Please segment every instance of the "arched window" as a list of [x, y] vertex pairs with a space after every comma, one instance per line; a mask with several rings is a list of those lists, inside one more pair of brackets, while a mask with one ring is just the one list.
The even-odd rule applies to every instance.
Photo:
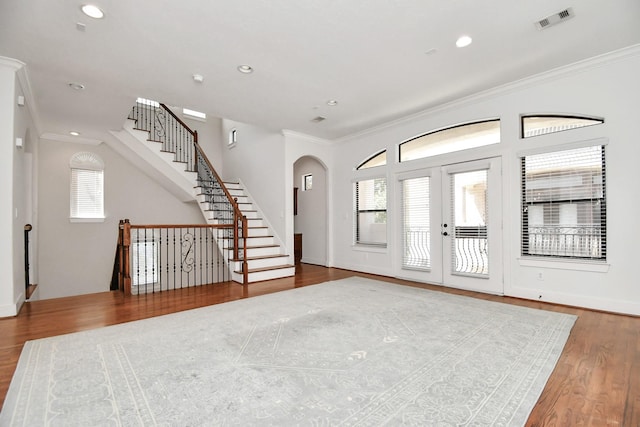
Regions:
[[78, 152], [72, 156], [69, 164], [71, 171], [70, 206], [70, 217], [72, 220], [93, 219], [104, 219], [104, 188], [103, 180], [104, 164], [101, 158], [96, 154], [89, 152]]
[[357, 170], [365, 169], [380, 166], [386, 165], [386, 150], [377, 153], [371, 156], [359, 164], [356, 169]]
[[604, 123], [604, 119], [591, 117], [571, 115], [539, 114], [535, 115], [525, 115], [521, 116], [521, 138], [525, 138], [559, 132], [572, 129], [596, 125]]
[[500, 119], [492, 119], [482, 121], [460, 124], [450, 127], [430, 132], [402, 143], [400, 146], [400, 162], [408, 161], [464, 150], [493, 144], [500, 143]]

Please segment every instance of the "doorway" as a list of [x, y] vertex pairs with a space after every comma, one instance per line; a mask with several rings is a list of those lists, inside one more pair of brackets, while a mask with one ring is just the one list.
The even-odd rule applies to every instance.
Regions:
[[301, 256], [302, 262], [312, 264], [328, 266], [327, 248], [327, 216], [327, 169], [316, 157], [305, 156], [298, 159], [294, 164], [293, 171], [294, 187], [296, 203], [294, 210], [294, 240], [298, 240], [301, 247]]
[[502, 269], [501, 191], [501, 158], [481, 160], [436, 167], [399, 175], [401, 216], [400, 221], [399, 244], [401, 255], [398, 276], [404, 278], [493, 294], [503, 294]]

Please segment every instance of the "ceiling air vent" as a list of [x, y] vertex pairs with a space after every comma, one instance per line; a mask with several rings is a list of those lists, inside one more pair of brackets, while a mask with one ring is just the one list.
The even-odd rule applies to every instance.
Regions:
[[536, 27], [540, 30], [545, 29], [551, 26], [555, 25], [559, 23], [567, 20], [575, 16], [572, 8], [568, 8], [540, 20], [535, 23]]
[[320, 116], [318, 116], [310, 120], [312, 121], [310, 122], [319, 123], [323, 121], [326, 120], [326, 117]]

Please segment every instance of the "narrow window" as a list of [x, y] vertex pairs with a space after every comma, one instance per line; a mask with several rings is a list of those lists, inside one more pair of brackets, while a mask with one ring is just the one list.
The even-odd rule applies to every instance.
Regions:
[[526, 156], [521, 159], [522, 187], [522, 255], [566, 258], [606, 260], [606, 209], [605, 146], [599, 145], [582, 148]]
[[489, 120], [462, 124], [428, 133], [400, 144], [400, 162], [404, 162], [478, 147], [500, 143], [500, 119]]
[[236, 144], [237, 142], [237, 129], [233, 128], [229, 133], [229, 136], [228, 145], [231, 146]]
[[104, 219], [104, 182], [103, 184], [104, 165], [99, 156], [89, 152], [79, 152], [72, 157], [70, 163], [71, 174], [70, 203], [70, 219], [81, 220], [83, 219], [92, 220]]
[[377, 178], [355, 182], [354, 188], [355, 212], [355, 226], [354, 235], [356, 244], [374, 245], [386, 247], [387, 241], [387, 205], [386, 178]]
[[307, 174], [303, 175], [303, 191], [307, 191], [312, 189], [313, 185], [313, 178], [312, 174]]
[[363, 161], [357, 166], [357, 170], [370, 168], [380, 166], [386, 165], [386, 149], [384, 151], [377, 153]]
[[604, 123], [604, 119], [575, 116], [551, 115], [525, 115], [521, 117], [521, 137], [525, 138], [559, 132], [577, 128], [596, 125]]

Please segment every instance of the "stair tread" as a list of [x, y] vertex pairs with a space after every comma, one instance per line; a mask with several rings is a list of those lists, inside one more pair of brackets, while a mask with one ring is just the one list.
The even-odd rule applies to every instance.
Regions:
[[[251, 269], [248, 270], [248, 273], [255, 273], [265, 271], [270, 271], [274, 270], [291, 268], [295, 268], [295, 264], [284, 264], [286, 265], [282, 265], [267, 267]], [[242, 274], [243, 272], [241, 271], [237, 271], [236, 269], [235, 273]]]
[[[276, 244], [272, 244], [274, 245], [265, 245], [251, 246], [247, 246], [246, 249], [252, 249], [265, 248], [280, 247], [280, 245]], [[227, 249], [231, 250], [235, 249], [232, 247], [227, 248]], [[241, 250], [246, 248], [242, 247], [238, 249]]]
[[[248, 239], [268, 238], [270, 238], [275, 237], [272, 235], [265, 235], [263, 236], [255, 236], [239, 237], [239, 239], [247, 238]], [[220, 237], [223, 239], [233, 239], [233, 236], [223, 236], [225, 237]]]
[[[248, 256], [247, 261], [257, 260], [268, 259], [284, 257], [289, 257], [289, 255], [285, 254], [277, 254], [275, 255], [269, 255], [259, 256], [249, 257]], [[230, 259], [230, 261], [235, 262], [239, 262], [243, 261], [243, 258], [241, 258], [235, 259], [234, 257], [234, 259]]]

